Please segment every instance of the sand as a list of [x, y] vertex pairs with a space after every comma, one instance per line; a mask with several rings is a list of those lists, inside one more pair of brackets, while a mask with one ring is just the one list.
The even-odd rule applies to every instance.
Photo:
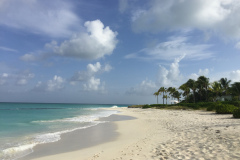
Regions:
[[[233, 159], [240, 159], [240, 119], [233, 119], [231, 115], [218, 115], [212, 112], [200, 111], [176, 110], [139, 109], [129, 108], [118, 108], [118, 110], [122, 112], [118, 115], [123, 115], [135, 117], [137, 119], [131, 119], [120, 121], [112, 121], [110, 126], [113, 125], [112, 129], [115, 136], [110, 139], [105, 140], [93, 145], [83, 148], [76, 149], [71, 151], [62, 151], [52, 155], [48, 155], [37, 158], [34, 160], [65, 160], [69, 159], [74, 160], [129, 160], [146, 160], [151, 159], [155, 160], [168, 159], [174, 160], [179, 159], [203, 160], [208, 159], [226, 160]], [[65, 146], [68, 147], [69, 144]]]

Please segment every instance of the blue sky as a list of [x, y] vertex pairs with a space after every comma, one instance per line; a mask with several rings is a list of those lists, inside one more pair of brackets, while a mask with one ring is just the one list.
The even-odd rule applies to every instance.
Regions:
[[156, 99], [152, 94], [161, 87], [177, 87], [191, 78], [195, 79], [201, 75], [209, 77], [211, 82], [218, 80], [223, 77], [230, 79], [234, 82], [240, 81], [240, 24], [239, 20], [240, 10], [240, 2], [236, 0], [139, 0], [93, 0], [89, 1], [85, 0], [0, 0], [0, 102], [48, 102], [71, 103], [110, 103], [141, 104], [156, 103]]

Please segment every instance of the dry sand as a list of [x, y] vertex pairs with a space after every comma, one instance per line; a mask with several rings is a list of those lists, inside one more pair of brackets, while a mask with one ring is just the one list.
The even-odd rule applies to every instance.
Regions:
[[174, 160], [178, 159], [203, 160], [208, 159], [210, 160], [215, 159], [220, 160], [224, 159], [228, 160], [236, 159], [240, 159], [240, 119], [233, 119], [231, 115], [216, 115], [215, 113], [202, 111], [190, 111], [184, 110], [180, 111], [174, 110], [140, 109], [118, 108], [117, 110], [121, 111], [120, 115], [124, 115], [136, 117], [137, 119], [122, 121], [117, 121], [113, 122], [116, 126], [116, 131], [118, 135], [116, 139], [86, 148], [71, 152], [61, 153], [55, 155], [47, 156], [36, 159], [37, 160], [87, 160], [132, 160], [169, 159]]

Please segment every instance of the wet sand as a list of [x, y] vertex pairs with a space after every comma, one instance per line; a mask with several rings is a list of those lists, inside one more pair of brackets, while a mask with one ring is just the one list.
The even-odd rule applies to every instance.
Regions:
[[[100, 129], [95, 127], [96, 130], [92, 130], [84, 137], [91, 137], [90, 134], [98, 133], [98, 138], [101, 138], [95, 143], [89, 143], [89, 138], [86, 142], [86, 145], [79, 148], [79, 146], [72, 148], [71, 144], [68, 138], [58, 141], [65, 147], [65, 151], [56, 149], [59, 147], [57, 143], [50, 145], [53, 145], [50, 149], [55, 151], [47, 155], [45, 151], [39, 158], [35, 157], [36, 160], [64, 160], [68, 159], [75, 160], [118, 160], [122, 159], [143, 160], [150, 159], [159, 160], [169, 159], [173, 160], [180, 159], [203, 159], [201, 160], [210, 159], [226, 160], [233, 159], [240, 159], [240, 119], [233, 119], [231, 115], [218, 115], [212, 112], [201, 111], [175, 110], [138, 109], [118, 108], [117, 110], [122, 111], [115, 117], [118, 121], [112, 121], [108, 123], [99, 125]], [[121, 122], [121, 115], [134, 117], [137, 119], [122, 120]], [[81, 133], [75, 133], [70, 137], [74, 139], [80, 136]], [[71, 135], [66, 133], [66, 137]]]

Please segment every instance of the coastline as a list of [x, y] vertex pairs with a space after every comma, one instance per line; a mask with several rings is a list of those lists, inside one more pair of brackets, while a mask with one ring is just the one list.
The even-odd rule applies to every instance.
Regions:
[[[54, 154], [46, 155], [41, 155], [37, 157], [31, 157], [35, 160], [57, 160], [74, 159], [92, 160], [96, 159], [101, 160], [116, 159], [136, 159], [140, 160], [151, 159], [240, 159], [240, 137], [238, 136], [240, 133], [240, 119], [235, 119], [231, 118], [231, 115], [217, 115], [211, 112], [201, 111], [171, 110], [144, 109], [115, 108], [109, 110], [116, 110], [120, 111], [111, 122], [97, 125], [104, 130], [102, 137], [106, 138], [98, 143], [94, 143], [86, 147], [71, 149], [58, 152], [56, 146], [51, 149], [56, 151]], [[61, 140], [66, 149], [70, 145], [68, 139], [67, 141]], [[133, 119], [124, 119], [124, 116], [136, 117]], [[76, 138], [79, 134], [75, 132], [77, 134], [70, 136]], [[45, 148], [49, 144], [45, 144]], [[111, 135], [104, 135], [107, 133]]]

